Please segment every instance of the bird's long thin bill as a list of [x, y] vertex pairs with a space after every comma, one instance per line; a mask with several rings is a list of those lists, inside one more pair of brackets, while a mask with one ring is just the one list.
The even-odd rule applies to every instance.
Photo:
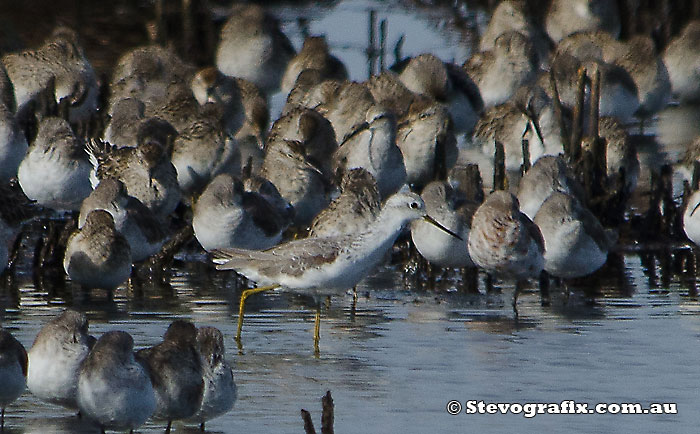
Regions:
[[427, 215], [423, 217], [424, 220], [432, 224], [447, 233], [456, 238], [460, 240], [463, 240], [463, 238], [454, 232], [445, 227], [434, 219], [428, 215]]

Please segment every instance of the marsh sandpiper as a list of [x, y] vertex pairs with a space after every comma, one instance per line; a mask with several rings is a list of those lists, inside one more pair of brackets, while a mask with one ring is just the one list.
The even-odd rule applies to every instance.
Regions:
[[[458, 237], [426, 214], [423, 200], [415, 193], [406, 192], [396, 194], [387, 199], [376, 220], [367, 226], [363, 231], [351, 234], [322, 238], [309, 238], [291, 241], [268, 250], [259, 252], [240, 249], [226, 249], [215, 252], [215, 261], [218, 269], [234, 270], [259, 284], [264, 286], [243, 291], [240, 302], [237, 334], [236, 339], [240, 347], [240, 336], [243, 320], [245, 301], [250, 295], [280, 287], [298, 290], [311, 290], [315, 295], [336, 293], [353, 287], [371, 271], [384, 257], [406, 224], [418, 218], [424, 218], [448, 232]], [[320, 303], [316, 313], [314, 333], [314, 347], [318, 353], [320, 314]]]

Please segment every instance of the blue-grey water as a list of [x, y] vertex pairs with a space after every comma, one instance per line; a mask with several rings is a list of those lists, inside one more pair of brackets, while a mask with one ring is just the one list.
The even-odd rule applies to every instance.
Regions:
[[[300, 408], [308, 409], [320, 426], [320, 397], [330, 389], [334, 399], [336, 432], [350, 433], [443, 432], [691, 432], [700, 420], [696, 408], [700, 380], [695, 369], [700, 356], [700, 305], [675, 278], [669, 286], [654, 287], [636, 255], [627, 255], [622, 269], [607, 270], [595, 285], [597, 297], [575, 288], [567, 299], [563, 290], [552, 288], [552, 306], [541, 307], [539, 294], [533, 289], [520, 296], [517, 319], [511, 309], [512, 286], [501, 284], [492, 293], [464, 294], [458, 278], [448, 277], [434, 289], [419, 289], [404, 283], [402, 266], [384, 267], [363, 282], [355, 311], [351, 312], [352, 296], [339, 293], [322, 312], [320, 357], [314, 357], [312, 339], [314, 303], [303, 295], [280, 291], [251, 297], [243, 332], [243, 350], [239, 352], [234, 341], [239, 290], [231, 273], [214, 272], [202, 265], [175, 268], [171, 287], [147, 286], [141, 291], [118, 290], [112, 297], [100, 291], [84, 291], [69, 284], [58, 297], [39, 292], [30, 283], [19, 286], [19, 300], [6, 290], [3, 294], [4, 322], [28, 348], [42, 324], [69, 304], [87, 312], [95, 335], [117, 328], [132, 333], [138, 348], [155, 344], [174, 318], [188, 318], [200, 325], [215, 325], [227, 336], [227, 358], [233, 365], [240, 396], [233, 411], [208, 423], [208, 431], [228, 433], [302, 432]], [[580, 403], [677, 402], [677, 415], [561, 415], [541, 414], [529, 419], [521, 415], [449, 415], [445, 408], [448, 400], [495, 402], [559, 402], [569, 399]], [[39, 402], [28, 393], [8, 409], [7, 427], [10, 433], [95, 432], [64, 409]], [[140, 432], [157, 432], [164, 427], [150, 422]], [[177, 426], [178, 432], [197, 429]]]
[[[281, 291], [257, 295], [249, 299], [243, 335], [243, 350], [239, 352], [234, 341], [240, 291], [233, 274], [213, 271], [197, 253], [181, 255], [171, 272], [170, 284], [131, 289], [124, 286], [112, 293], [84, 290], [63, 282], [60, 274], [38, 289], [26, 264], [20, 268], [14, 287], [0, 288], [1, 324], [10, 329], [28, 349], [41, 326], [68, 305], [87, 312], [93, 335], [116, 329], [131, 332], [138, 348], [156, 344], [171, 321], [179, 317], [220, 328], [226, 336], [227, 354], [239, 388], [239, 399], [231, 412], [206, 424], [208, 432], [235, 433], [303, 433], [300, 409], [308, 409], [320, 429], [321, 396], [330, 389], [335, 403], [335, 430], [339, 433], [538, 432], [585, 433], [695, 432], [700, 422], [697, 406], [700, 384], [697, 366], [700, 359], [700, 302], [686, 281], [674, 275], [664, 280], [659, 264], [645, 266], [636, 252], [627, 252], [620, 263], [573, 289], [568, 297], [562, 288], [552, 287], [552, 305], [543, 307], [533, 287], [519, 298], [517, 318], [511, 307], [512, 286], [498, 281], [495, 291], [487, 293], [482, 282], [480, 294], [465, 294], [457, 277], [447, 276], [432, 290], [404, 278], [401, 264], [383, 267], [361, 284], [355, 311], [350, 294], [338, 294], [322, 310], [320, 357], [314, 355], [312, 341], [314, 301], [304, 295]], [[470, 29], [481, 29], [488, 18], [482, 10], [459, 9], [460, 25], [447, 7], [412, 7], [400, 2], [346, 1], [326, 6], [279, 6], [275, 9], [297, 49], [302, 39], [296, 16], [306, 16], [311, 34], [325, 33], [335, 54], [345, 62], [353, 80], [366, 79], [368, 69], [366, 52], [369, 8], [377, 10], [377, 20], [387, 19], [387, 64], [393, 62], [392, 48], [401, 35], [405, 35], [403, 56], [429, 52], [459, 63], [468, 58], [475, 37]], [[449, 400], [494, 402], [543, 403], [571, 400], [582, 403], [677, 402], [677, 415], [563, 415], [541, 414], [529, 419], [521, 415], [449, 415], [445, 409]], [[97, 432], [68, 411], [37, 401], [27, 392], [7, 410], [5, 433], [58, 433]], [[150, 422], [138, 431], [145, 433], [162, 432], [163, 425]], [[175, 424], [175, 432], [198, 432], [198, 427]], [[273, 97], [273, 113], [280, 111], [284, 96]]]

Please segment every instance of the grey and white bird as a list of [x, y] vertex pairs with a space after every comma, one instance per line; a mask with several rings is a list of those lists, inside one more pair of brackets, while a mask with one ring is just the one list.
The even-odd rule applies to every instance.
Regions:
[[289, 62], [282, 78], [281, 89], [283, 93], [289, 93], [293, 87], [300, 73], [306, 70], [318, 70], [323, 80], [324, 79], [343, 81], [348, 78], [348, 73], [343, 63], [336, 57], [330, 54], [330, 50], [324, 36], [309, 36], [305, 38], [302, 48]]
[[220, 330], [214, 327], [200, 327], [197, 331], [197, 343], [202, 365], [204, 386], [202, 401], [199, 410], [189, 419], [200, 424], [200, 429], [204, 430], [206, 422], [222, 415], [231, 410], [237, 398], [237, 388], [234, 380], [232, 368], [225, 359], [225, 352], [224, 337]]
[[175, 320], [168, 328], [164, 335], [162, 342], [152, 347], [140, 350], [136, 354], [136, 359], [145, 366], [150, 376], [156, 399], [156, 408], [152, 417], [156, 420], [167, 420], [166, 434], [170, 432], [172, 421], [191, 418], [200, 408], [204, 391], [203, 370], [201, 359], [197, 346], [197, 329], [191, 322], [183, 320]]
[[340, 194], [324, 209], [315, 217], [310, 226], [309, 237], [322, 237], [337, 236], [361, 232], [376, 219], [381, 209], [381, 200], [375, 179], [368, 171], [362, 168], [354, 168], [345, 173], [340, 184]]
[[99, 209], [89, 212], [83, 226], [72, 233], [67, 242], [63, 265], [65, 271], [71, 280], [85, 287], [94, 288], [114, 289], [123, 283], [129, 278], [132, 268], [132, 259], [130, 246], [125, 237], [115, 229], [114, 219], [110, 213], [104, 210]]
[[235, 247], [247, 249], [260, 250], [268, 249], [281, 241], [283, 232], [290, 222], [272, 205], [261, 195], [257, 193], [245, 191], [242, 181], [228, 174], [221, 174], [213, 178], [193, 204], [193, 212], [192, 225], [195, 236], [203, 248], [208, 251], [218, 249]]
[[137, 147], [117, 148], [105, 142], [92, 141], [87, 144], [87, 149], [93, 169], [90, 175], [90, 181], [95, 188], [101, 179], [114, 178], [120, 181], [126, 186], [128, 194], [138, 199], [159, 218], [164, 218], [174, 211], [181, 199], [181, 192], [177, 179], [177, 172], [162, 145], [157, 141], [145, 138]]
[[91, 193], [90, 177], [91, 165], [82, 143], [76, 136], [67, 121], [57, 117], [46, 117], [39, 122], [37, 135], [35, 139], [30, 145], [26, 154], [19, 166], [17, 177], [20, 185], [27, 197], [42, 206], [59, 210], [78, 210], [82, 200]]
[[88, 335], [88, 321], [85, 314], [71, 309], [67, 309], [58, 316], [52, 319], [40, 330], [28, 352], [27, 386], [31, 393], [41, 400], [60, 405], [72, 409], [77, 409], [77, 394], [79, 370], [81, 364], [94, 344], [94, 338]]
[[468, 244], [469, 255], [474, 263], [487, 272], [502, 277], [522, 280], [538, 276], [544, 267], [544, 241], [538, 228], [528, 217], [519, 210], [518, 200], [510, 193], [503, 191], [495, 191], [488, 196], [475, 212], [472, 221]]
[[133, 348], [134, 344], [133, 338], [127, 333], [122, 331], [110, 331], [101, 336], [81, 365], [77, 382], [77, 400], [81, 416], [97, 423], [103, 433], [106, 429], [113, 430], [133, 430], [139, 427], [152, 415], [156, 408], [155, 395], [149, 375], [144, 367], [135, 360]]
[[585, 276], [594, 272], [604, 265], [607, 260], [608, 251], [613, 244], [613, 238], [607, 233], [593, 213], [580, 203], [576, 198], [561, 192], [553, 192], [542, 205], [534, 218], [534, 222], [538, 227], [544, 240], [544, 269], [552, 276], [563, 278], [575, 278]]
[[280, 88], [281, 80], [288, 63], [295, 54], [293, 46], [281, 29], [277, 19], [260, 6], [253, 4], [234, 5], [231, 9], [229, 18], [221, 29], [220, 38], [216, 54], [216, 64], [218, 69], [227, 76], [243, 78], [252, 82], [266, 93], [271, 93]]
[[2, 61], [13, 85], [17, 112], [24, 113], [34, 99], [53, 82], [55, 87], [55, 97], [57, 103], [66, 97], [70, 103], [68, 112], [70, 121], [74, 123], [86, 122], [93, 115], [97, 108], [98, 90], [97, 77], [80, 44], [76, 32], [66, 27], [57, 27], [52, 34], [39, 48], [4, 55]]
[[421, 193], [421, 197], [425, 203], [427, 213], [441, 224], [460, 236], [461, 239], [456, 238], [421, 220], [414, 220], [411, 225], [411, 236], [414, 244], [419, 253], [429, 262], [441, 267], [452, 268], [474, 267], [467, 246], [470, 230], [472, 217], [478, 206], [476, 202], [468, 202], [460, 198], [458, 193], [446, 181], [434, 181], [425, 186]]
[[353, 168], [363, 168], [375, 177], [381, 197], [386, 198], [400, 189], [406, 183], [406, 168], [401, 150], [396, 144], [397, 124], [396, 119], [393, 113], [381, 106], [371, 106], [365, 114], [365, 123], [359, 127], [341, 143], [333, 157], [334, 170], [337, 176]]
[[137, 199], [128, 195], [126, 188], [122, 182], [113, 178], [108, 178], [101, 181], [93, 191], [82, 203], [78, 220], [78, 229], [83, 227], [90, 212], [101, 209], [110, 213], [114, 220], [115, 229], [125, 237], [130, 247], [132, 261], [137, 262], [147, 258], [158, 252], [165, 241], [167, 234], [163, 228], [163, 223], [144, 205]]

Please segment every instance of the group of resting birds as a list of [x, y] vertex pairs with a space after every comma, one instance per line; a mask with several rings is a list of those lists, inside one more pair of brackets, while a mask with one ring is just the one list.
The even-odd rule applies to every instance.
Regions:
[[[478, 267], [494, 275], [522, 280], [539, 276], [542, 270], [564, 279], [590, 275], [602, 266], [616, 238], [585, 205], [588, 199], [576, 175], [561, 154], [577, 95], [578, 70], [600, 77], [599, 121], [593, 128], [607, 143], [605, 158], [608, 178], [621, 177], [628, 193], [636, 187], [641, 163], [624, 127], [632, 118], [647, 119], [675, 98], [683, 102], [700, 98], [700, 22], [692, 21], [660, 53], [649, 34], [618, 40], [621, 18], [615, 2], [588, 0], [553, 0], [543, 19], [537, 19], [524, 0], [504, 0], [495, 7], [476, 52], [461, 66], [428, 54], [398, 60], [392, 68], [361, 82], [350, 81], [344, 64], [332, 54], [323, 36], [308, 36], [297, 53], [273, 15], [257, 4], [234, 5], [221, 29], [213, 65], [198, 69], [168, 49], [154, 44], [127, 50], [115, 64], [106, 83], [99, 80], [74, 30], [59, 26], [40, 46], [4, 55], [0, 63], [0, 182], [10, 187], [0, 207], [0, 269], [5, 267], [26, 216], [19, 212], [29, 202], [52, 216], [73, 215], [77, 223], [65, 245], [62, 264], [70, 279], [87, 287], [116, 288], [129, 278], [133, 265], [158, 253], [170, 236], [174, 214], [191, 226], [198, 244], [224, 265], [259, 283], [293, 287], [352, 287], [381, 260], [404, 228], [410, 224], [413, 244], [428, 261], [442, 267]], [[28, 355], [13, 337], [0, 329], [0, 373], [4, 379], [0, 404], [3, 408], [27, 387], [37, 397], [75, 409], [104, 428], [134, 429], [151, 416], [168, 421], [191, 418], [199, 423], [228, 410], [235, 399], [235, 387], [219, 331], [176, 320], [156, 347], [133, 353], [134, 340], [125, 332], [107, 332], [97, 341], [88, 336], [85, 315], [69, 310], [43, 328]], [[535, 162], [510, 191], [474, 194], [460, 177], [471, 150], [492, 157], [497, 142], [503, 145], [509, 175]], [[268, 97], [279, 89], [288, 95], [280, 116], [269, 126]], [[693, 241], [700, 242], [700, 214], [692, 204], [686, 213], [686, 230]], [[523, 138], [529, 142], [529, 155], [523, 153]], [[587, 84], [586, 105], [593, 93]]]
[[177, 420], [199, 424], [203, 431], [205, 422], [229, 411], [236, 400], [237, 392], [232, 370], [225, 359], [224, 337], [215, 327], [196, 328], [190, 321], [176, 320], [168, 327], [160, 344], [134, 352], [134, 340], [129, 333], [122, 331], [108, 331], [97, 339], [88, 334], [88, 321], [84, 313], [68, 309], [48, 322], [41, 330], [29, 351], [7, 330], [0, 328], [0, 404], [4, 424], [5, 408], [20, 396], [27, 388], [38, 399], [70, 409], [79, 411], [79, 416], [96, 424], [102, 430], [134, 430], [151, 418], [168, 423], [166, 432], [170, 432], [172, 422]]

